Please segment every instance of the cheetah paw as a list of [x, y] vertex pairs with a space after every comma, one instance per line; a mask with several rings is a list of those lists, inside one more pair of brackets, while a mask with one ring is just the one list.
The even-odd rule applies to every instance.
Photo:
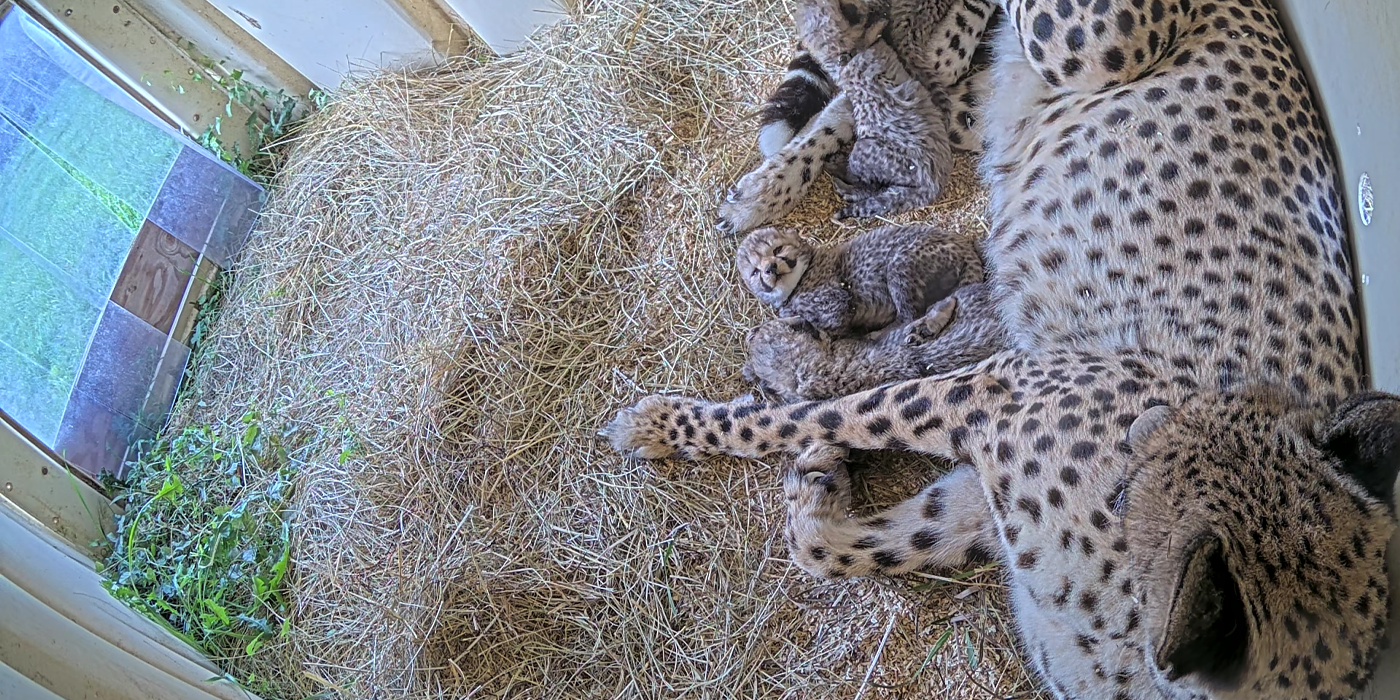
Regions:
[[741, 178], [738, 183], [729, 189], [724, 200], [719, 206], [716, 227], [723, 234], [736, 235], [748, 232], [785, 214], [778, 205], [780, 192], [774, 191], [780, 183], [777, 179], [777, 169], [770, 160]]
[[851, 495], [851, 479], [845, 463], [848, 453], [845, 449], [827, 445], [814, 445], [806, 450], [784, 473], [783, 484], [790, 513], [841, 517], [849, 507]]
[[599, 434], [607, 438], [614, 449], [622, 454], [648, 460], [664, 459], [678, 454], [677, 446], [668, 441], [668, 419], [676, 409], [672, 401], [660, 396], [648, 396], [633, 406], [622, 410]]

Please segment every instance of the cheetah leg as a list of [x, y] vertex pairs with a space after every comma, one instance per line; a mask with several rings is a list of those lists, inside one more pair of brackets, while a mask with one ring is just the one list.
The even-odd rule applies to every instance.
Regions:
[[[897, 323], [910, 323], [926, 315], [932, 305], [948, 297], [962, 287], [983, 282], [984, 277], [983, 266], [975, 241], [971, 237], [943, 232], [931, 235], [915, 248], [897, 251], [890, 259], [887, 289], [896, 310]], [[929, 271], [929, 261], [938, 261], [939, 267]]]
[[741, 402], [719, 403], [692, 398], [649, 396], [618, 415], [602, 432], [619, 452], [649, 459], [727, 454], [757, 458], [776, 452], [796, 452], [816, 444], [834, 445], [850, 449], [884, 449], [911, 450], [957, 460], [965, 455], [964, 444], [973, 439], [973, 432], [988, 430], [988, 416], [1006, 402], [1008, 389], [998, 376], [998, 369], [1020, 355], [1009, 350], [978, 365], [936, 377], [907, 381], [827, 401], [780, 406]]
[[930, 307], [925, 314], [907, 325], [904, 342], [908, 345], [916, 345], [930, 342], [939, 337], [946, 331], [956, 318], [958, 306], [956, 298], [949, 296], [940, 300]]
[[717, 227], [720, 231], [731, 234], [740, 234], [771, 222], [790, 212], [806, 195], [827, 161], [849, 145], [853, 137], [854, 122], [849, 99], [839, 94], [793, 139], [772, 157], [765, 159], [759, 167], [747, 174], [732, 188], [719, 208]]
[[838, 578], [884, 574], [899, 574], [925, 568], [962, 569], [990, 558], [998, 547], [996, 529], [976, 472], [972, 465], [960, 465], [912, 498], [870, 517], [850, 518], [851, 482], [845, 463], [846, 449], [818, 444], [804, 451], [784, 476], [784, 489], [788, 504], [785, 538], [795, 563], [818, 578]]
[[1095, 0], [1091, 2], [1038, 3], [1034, 0], [1008, 0], [1006, 4], [1007, 17], [1014, 23], [1021, 47], [1035, 71], [1047, 84], [1080, 92], [1092, 92], [1129, 83], [1138, 79], [1172, 50], [1177, 42], [1194, 25], [1195, 8], [1183, 14], [1183, 7], [1191, 7], [1188, 3], [1166, 2], [1145, 3], [1140, 0]]
[[975, 127], [977, 107], [987, 89], [986, 68], [989, 60], [986, 34], [1005, 19], [994, 0], [961, 0], [954, 3], [944, 18], [921, 43], [926, 45], [926, 50], [909, 60], [909, 70], [926, 85], [945, 86], [949, 100], [945, 109], [948, 116], [948, 139], [951, 149], [973, 153], [981, 151], [981, 135]]
[[952, 322], [956, 315], [956, 300], [948, 297], [935, 303], [922, 316], [907, 322], [895, 322], [886, 327], [867, 333], [862, 340], [871, 343], [879, 343], [893, 333], [899, 336], [899, 342], [905, 345], [914, 345], [928, 342], [938, 337]]

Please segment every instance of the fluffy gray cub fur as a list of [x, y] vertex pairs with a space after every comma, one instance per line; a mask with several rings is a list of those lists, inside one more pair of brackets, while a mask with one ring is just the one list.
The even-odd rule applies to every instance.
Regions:
[[[952, 109], [944, 87], [929, 75], [923, 83], [908, 70], [895, 44], [913, 50], [922, 36], [910, 36], [910, 31], [924, 25], [932, 26], [947, 10], [948, 1], [867, 4], [862, 0], [807, 0], [798, 7], [797, 21], [804, 43], [850, 99], [855, 126], [855, 141], [843, 170], [835, 160], [830, 167], [837, 187], [848, 204], [837, 215], [842, 218], [893, 215], [926, 206], [936, 199], [952, 168], [952, 155], [948, 137], [948, 115]], [[899, 25], [888, 24], [894, 11], [901, 12]], [[919, 12], [920, 23], [913, 22], [909, 12]], [[903, 29], [896, 38], [895, 26]]]
[[[773, 221], [789, 212], [806, 196], [821, 171], [851, 178], [842, 189], [852, 207], [842, 213], [854, 215], [892, 205], [884, 214], [918, 206], [918, 201], [936, 198], [951, 167], [951, 143], [968, 150], [980, 149], [981, 139], [976, 128], [976, 108], [985, 87], [967, 77], [986, 29], [997, 11], [992, 0], [801, 0], [797, 10], [797, 29], [806, 53], [800, 56], [804, 70], [790, 75], [765, 107], [761, 140], [765, 160], [731, 187], [719, 208], [716, 226], [725, 233], [743, 233]], [[858, 156], [854, 174], [846, 174], [849, 151], [854, 137], [890, 140], [889, 134], [899, 134], [889, 143], [868, 147], [869, 154]], [[912, 145], [904, 145], [903, 121], [931, 108], [940, 116], [918, 123]], [[925, 162], [911, 174], [904, 160], [922, 149]], [[864, 119], [856, 118], [848, 89], [860, 94]], [[863, 201], [890, 188], [890, 200]], [[899, 87], [908, 79], [923, 90]], [[841, 91], [831, 96], [831, 80]], [[813, 117], [810, 110], [825, 104]], [[819, 73], [827, 79], [808, 80]]]
[[834, 184], [848, 204], [837, 213], [839, 218], [894, 215], [928, 206], [938, 197], [951, 171], [953, 161], [948, 135], [948, 115], [952, 108], [944, 89], [937, 85], [926, 87], [910, 77], [887, 42], [881, 41], [857, 53], [842, 71], [842, 86], [851, 101], [855, 124], [855, 141], [843, 172], [833, 171]]
[[949, 234], [929, 224], [913, 224], [878, 227], [835, 245], [816, 247], [790, 229], [767, 228], [754, 231], [740, 242], [735, 261], [744, 283], [760, 300], [776, 309], [781, 316], [801, 318], [836, 338], [882, 330], [894, 323], [908, 323], [923, 315], [930, 306], [962, 286], [983, 280], [983, 266], [973, 238]]
[[828, 399], [874, 388], [884, 384], [940, 374], [979, 362], [1009, 346], [986, 283], [966, 285], [932, 306], [924, 316], [890, 330], [874, 340], [864, 337], [834, 339], [801, 318], [774, 318], [755, 328], [748, 336], [749, 358], [743, 369], [744, 378], [784, 402]]

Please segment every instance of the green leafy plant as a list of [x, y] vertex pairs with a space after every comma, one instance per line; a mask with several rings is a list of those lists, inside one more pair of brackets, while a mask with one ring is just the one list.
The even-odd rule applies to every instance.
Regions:
[[[212, 658], [226, 659], [257, 655], [267, 644], [287, 635], [291, 621], [286, 593], [291, 555], [291, 522], [287, 514], [293, 474], [286, 443], [288, 435], [265, 432], [260, 416], [251, 412], [243, 416], [239, 430], [220, 432], [207, 427], [189, 428], [169, 439], [149, 443], [123, 483], [114, 484], [117, 501], [124, 507], [101, 568], [112, 595], [161, 624]], [[259, 692], [257, 678], [234, 679]]]
[[[272, 146], [289, 133], [314, 110], [324, 108], [328, 99], [326, 93], [313, 89], [303, 100], [280, 89], [274, 90], [247, 80], [243, 70], [226, 68], [225, 61], [216, 61], [200, 53], [192, 43], [186, 42], [185, 49], [204, 70], [189, 77], [195, 83], [210, 82], [212, 89], [222, 90], [227, 96], [222, 115], [217, 115], [196, 141], [247, 176], [266, 185], [280, 165], [279, 154]], [[224, 121], [233, 117], [235, 104], [246, 108], [250, 115], [247, 124], [247, 139], [253, 153], [243, 154], [224, 134]], [[184, 93], [184, 86], [171, 84], [180, 92]]]

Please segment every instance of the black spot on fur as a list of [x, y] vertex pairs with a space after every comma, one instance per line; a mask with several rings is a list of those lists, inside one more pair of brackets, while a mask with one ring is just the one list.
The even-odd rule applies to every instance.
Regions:
[[840, 428], [844, 421], [843, 417], [837, 412], [833, 410], [827, 410], [820, 414], [817, 419], [819, 425], [827, 430], [836, 430]]
[[933, 529], [927, 528], [919, 531], [910, 537], [910, 545], [916, 549], [925, 551], [937, 546], [940, 540], [938, 533]]

